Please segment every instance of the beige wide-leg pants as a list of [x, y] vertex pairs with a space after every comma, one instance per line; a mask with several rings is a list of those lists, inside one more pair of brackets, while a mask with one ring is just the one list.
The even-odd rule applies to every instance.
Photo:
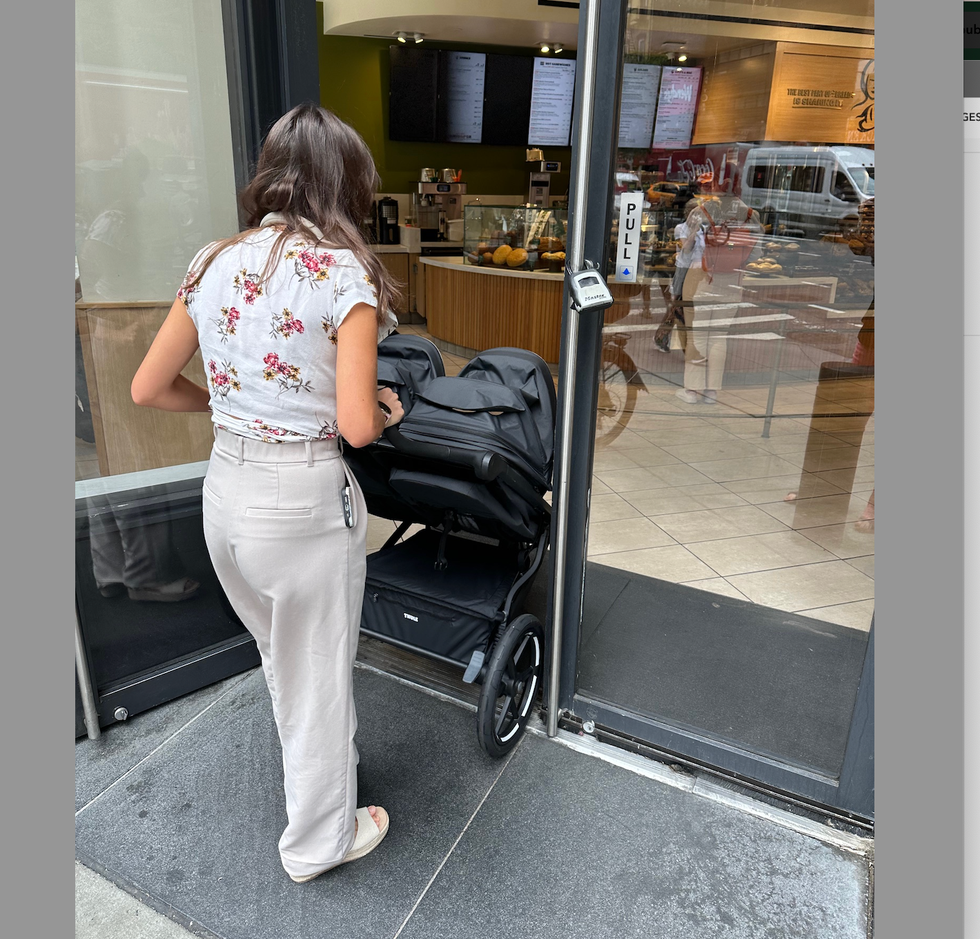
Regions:
[[724, 319], [736, 315], [738, 309], [734, 305], [740, 297], [736, 274], [713, 274], [710, 280], [710, 290], [702, 290], [699, 298], [694, 297], [709, 278], [701, 268], [692, 268], [685, 279], [683, 288], [686, 329], [684, 384], [686, 389], [698, 392], [721, 390], [727, 357], [728, 326], [720, 327], [712, 325], [712, 319]]
[[336, 440], [266, 444], [218, 429], [204, 485], [203, 507], [205, 538], [216, 574], [231, 604], [257, 642], [282, 747], [287, 824], [278, 844], [285, 871], [296, 877], [319, 872], [340, 862], [354, 841], [357, 752], [353, 740], [357, 724], [352, 691], [352, 671], [356, 653], [366, 567], [365, 541], [367, 512], [362, 494], [351, 473], [356, 525], [347, 529], [340, 500], [346, 472]]

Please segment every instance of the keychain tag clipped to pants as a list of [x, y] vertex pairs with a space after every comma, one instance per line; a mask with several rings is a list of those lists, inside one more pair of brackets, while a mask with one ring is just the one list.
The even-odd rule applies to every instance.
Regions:
[[356, 522], [355, 511], [355, 503], [350, 482], [347, 478], [345, 473], [345, 484], [341, 491], [341, 498], [345, 524], [348, 529], [353, 528]]

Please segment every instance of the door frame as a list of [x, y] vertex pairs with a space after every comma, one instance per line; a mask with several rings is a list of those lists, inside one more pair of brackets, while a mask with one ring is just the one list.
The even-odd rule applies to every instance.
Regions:
[[[785, 761], [776, 756], [759, 754], [712, 738], [697, 731], [649, 718], [577, 693], [576, 683], [583, 614], [592, 472], [595, 449], [596, 412], [604, 314], [572, 314], [566, 278], [559, 369], [562, 376], [574, 372], [574, 382], [559, 382], [556, 440], [571, 436], [568, 465], [563, 465], [562, 447], [557, 448], [555, 470], [556, 544], [549, 618], [554, 642], [550, 683], [548, 734], [555, 735], [561, 717], [589, 720], [616, 735], [643, 741], [669, 758], [671, 754], [732, 778], [870, 823], [874, 817], [874, 619], [872, 623], [840, 775], [836, 778]], [[627, 17], [627, 0], [581, 0], [575, 102], [589, 101], [592, 118], [586, 135], [579, 124], [583, 108], [576, 106], [569, 205], [584, 205], [583, 215], [569, 213], [568, 243], [583, 236], [573, 229], [584, 224], [585, 261], [594, 263], [605, 277], [613, 199], [612, 184], [618, 146], [618, 121]], [[580, 184], [588, 190], [580, 203], [576, 197]], [[590, 58], [598, 65], [593, 71], [581, 64]], [[581, 166], [585, 146], [587, 167]], [[571, 399], [564, 393], [572, 386]]]

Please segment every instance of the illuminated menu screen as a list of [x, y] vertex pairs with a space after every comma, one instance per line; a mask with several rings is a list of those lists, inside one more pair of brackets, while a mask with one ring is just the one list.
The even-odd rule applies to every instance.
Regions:
[[652, 144], [653, 148], [686, 148], [690, 146], [701, 78], [701, 68], [677, 68], [665, 67], [663, 71], [660, 84], [658, 106]]
[[534, 61], [528, 143], [533, 146], [569, 146], [575, 79], [575, 59], [552, 59], [535, 57]]
[[444, 139], [449, 142], [480, 143], [482, 136], [486, 58], [485, 53], [461, 52], [443, 53], [443, 62], [447, 73], [445, 87], [446, 122]]
[[653, 132], [661, 78], [661, 66], [633, 63], [625, 63], [623, 72], [618, 147], [649, 149]]

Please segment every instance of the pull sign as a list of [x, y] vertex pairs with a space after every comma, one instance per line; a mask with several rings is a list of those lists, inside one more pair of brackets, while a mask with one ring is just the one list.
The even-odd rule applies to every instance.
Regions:
[[616, 282], [636, 283], [638, 268], [642, 261], [640, 257], [640, 245], [642, 214], [644, 196], [642, 191], [621, 194], [615, 278]]

